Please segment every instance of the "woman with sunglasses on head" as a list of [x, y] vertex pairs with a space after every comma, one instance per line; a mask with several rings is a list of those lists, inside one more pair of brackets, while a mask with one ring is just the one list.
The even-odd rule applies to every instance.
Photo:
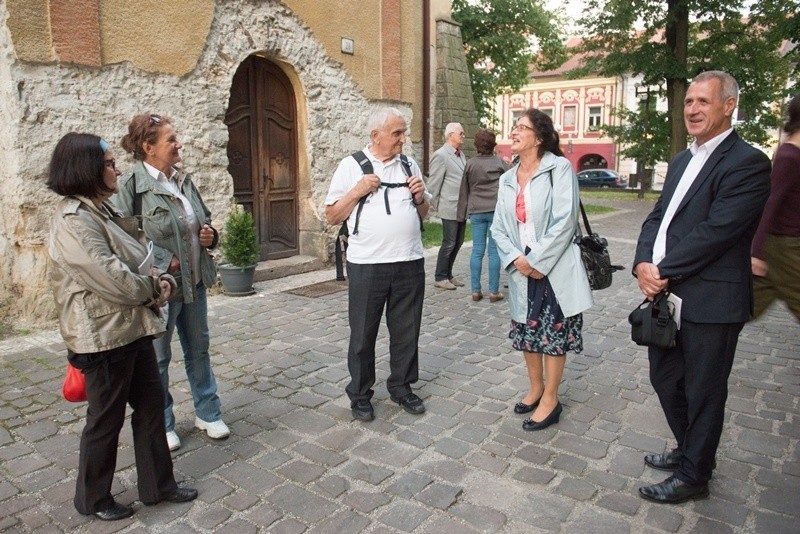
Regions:
[[111, 493], [120, 431], [124, 423], [126, 404], [130, 404], [139, 499], [149, 505], [162, 501], [185, 502], [197, 497], [197, 490], [177, 487], [173, 474], [173, 467], [164, 433], [164, 403], [152, 339], [163, 334], [165, 328], [160, 309], [175, 288], [174, 278], [146, 264], [147, 251], [143, 237], [129, 218], [124, 218], [107, 199], [118, 190], [118, 172], [109, 145], [97, 136], [70, 132], [59, 141], [52, 156], [47, 186], [62, 197], [52, 218], [48, 248], [56, 306], [62, 335], [68, 348], [68, 361], [84, 373], [88, 406], [86, 422], [81, 438], [74, 504], [78, 512], [105, 520], [123, 519], [133, 514], [132, 509], [115, 501]]
[[206, 290], [216, 282], [216, 265], [207, 250], [217, 245], [218, 233], [211, 225], [210, 212], [188, 173], [178, 166], [181, 147], [170, 117], [154, 114], [141, 114], [133, 116], [121, 145], [136, 161], [133, 171], [120, 178], [120, 191], [113, 200], [126, 215], [141, 215], [143, 231], [154, 242], [154, 263], [174, 276], [179, 285], [168, 305], [167, 333], [154, 342], [166, 401], [165, 414], [167, 438], [170, 450], [177, 450], [181, 444], [176, 432], [172, 397], [169, 391], [169, 370], [172, 336], [176, 327], [184, 355], [184, 364], [195, 407], [195, 426], [214, 439], [228, 438], [230, 431], [221, 418], [221, 406], [209, 353], [209, 335]]
[[530, 384], [529, 392], [513, 408], [519, 414], [534, 412], [522, 423], [525, 430], [540, 430], [558, 422], [562, 409], [558, 394], [567, 351], [582, 352], [582, 313], [592, 305], [592, 296], [578, 246], [573, 243], [578, 227], [579, 203], [577, 179], [569, 161], [563, 155], [559, 147], [559, 139], [549, 115], [535, 109], [527, 109], [519, 118], [511, 133], [511, 151], [519, 157], [519, 162], [501, 177], [492, 229], [501, 262], [508, 274], [509, 300], [512, 322], [509, 336], [515, 349], [523, 352]]

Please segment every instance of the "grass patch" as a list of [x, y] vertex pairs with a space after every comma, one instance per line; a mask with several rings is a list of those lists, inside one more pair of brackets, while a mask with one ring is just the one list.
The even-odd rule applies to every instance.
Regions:
[[[585, 190], [581, 190], [580, 195], [582, 199], [597, 199], [620, 200], [639, 200], [638, 195], [638, 191], [631, 191], [621, 190], [617, 191], [608, 189], [609, 190], [595, 190], [591, 191]], [[655, 191], [645, 192], [644, 201], [655, 202], [659, 197], [661, 192]]]
[[[436, 246], [440, 246], [442, 242], [443, 234], [442, 224], [428, 221], [425, 221], [423, 225], [424, 227], [424, 232], [422, 232], [422, 239], [424, 248], [430, 248]], [[472, 241], [472, 229], [471, 224], [467, 224], [465, 232], [465, 241]]]
[[590, 204], [584, 204], [584, 208], [588, 216], [589, 215], [595, 215], [613, 212], [618, 210], [611, 207], [594, 205]]

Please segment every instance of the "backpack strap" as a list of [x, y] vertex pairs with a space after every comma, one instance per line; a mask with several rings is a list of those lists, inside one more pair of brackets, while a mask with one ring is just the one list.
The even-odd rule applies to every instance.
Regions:
[[[374, 174], [374, 169], [369, 159], [363, 151], [359, 151], [352, 154], [352, 156], [358, 163], [361, 168], [363, 174]], [[361, 212], [366, 201], [369, 195], [365, 195], [359, 199], [357, 207], [356, 216], [354, 227], [352, 234], [357, 236]]]
[[134, 171], [132, 175], [131, 180], [133, 188], [133, 211], [132, 215], [135, 217], [138, 228], [141, 232], [143, 229], [142, 206], [142, 193], [137, 191], [136, 172]]
[[400, 160], [404, 171], [408, 178], [412, 176], [411, 162], [406, 155], [401, 153], [399, 156], [400, 156]]

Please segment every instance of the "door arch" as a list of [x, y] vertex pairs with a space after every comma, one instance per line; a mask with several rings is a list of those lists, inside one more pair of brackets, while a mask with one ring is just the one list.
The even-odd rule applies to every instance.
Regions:
[[261, 260], [284, 258], [299, 254], [299, 234], [297, 138], [296, 102], [292, 85], [285, 73], [277, 65], [262, 57], [254, 55], [244, 60], [238, 68], [233, 78], [228, 109], [224, 121], [228, 127], [229, 139], [227, 147], [228, 170], [233, 180], [235, 200], [253, 214], [261, 249]]
[[580, 171], [590, 169], [603, 169], [608, 168], [608, 163], [605, 158], [598, 154], [587, 154], [580, 158], [578, 165], [578, 170]]

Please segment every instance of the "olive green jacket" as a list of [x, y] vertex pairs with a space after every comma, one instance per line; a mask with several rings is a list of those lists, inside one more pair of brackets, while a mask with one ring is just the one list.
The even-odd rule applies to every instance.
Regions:
[[[182, 201], [170, 192], [148, 173], [142, 162], [138, 161], [132, 171], [120, 177], [120, 191], [111, 199], [124, 215], [133, 215], [134, 194], [141, 194], [141, 205], [142, 227], [148, 239], [152, 240], [155, 264], [158, 268], [166, 271], [174, 254], [180, 262], [180, 272], [171, 273], [178, 283], [178, 290], [173, 298], [188, 303], [196, 301], [196, 285], [202, 281], [205, 287], [212, 287], [216, 282], [216, 266], [214, 260], [204, 247], [200, 252], [200, 273], [192, 273], [191, 239]], [[211, 224], [211, 213], [204, 203], [189, 174], [179, 169], [182, 174], [182, 193], [188, 198], [201, 226], [205, 224]], [[209, 249], [215, 247], [218, 240], [218, 232], [214, 230], [214, 241]]]
[[85, 197], [62, 197], [52, 218], [48, 243], [49, 269], [62, 336], [68, 348], [78, 354], [99, 352], [121, 347], [143, 337], [161, 335], [165, 330], [165, 315], [154, 305], [161, 293], [159, 280], [168, 280], [175, 290], [174, 279], [165, 273], [159, 276], [139, 274], [138, 268], [147, 254], [143, 236], [137, 240], [135, 222], [122, 216], [107, 202], [103, 211]]

